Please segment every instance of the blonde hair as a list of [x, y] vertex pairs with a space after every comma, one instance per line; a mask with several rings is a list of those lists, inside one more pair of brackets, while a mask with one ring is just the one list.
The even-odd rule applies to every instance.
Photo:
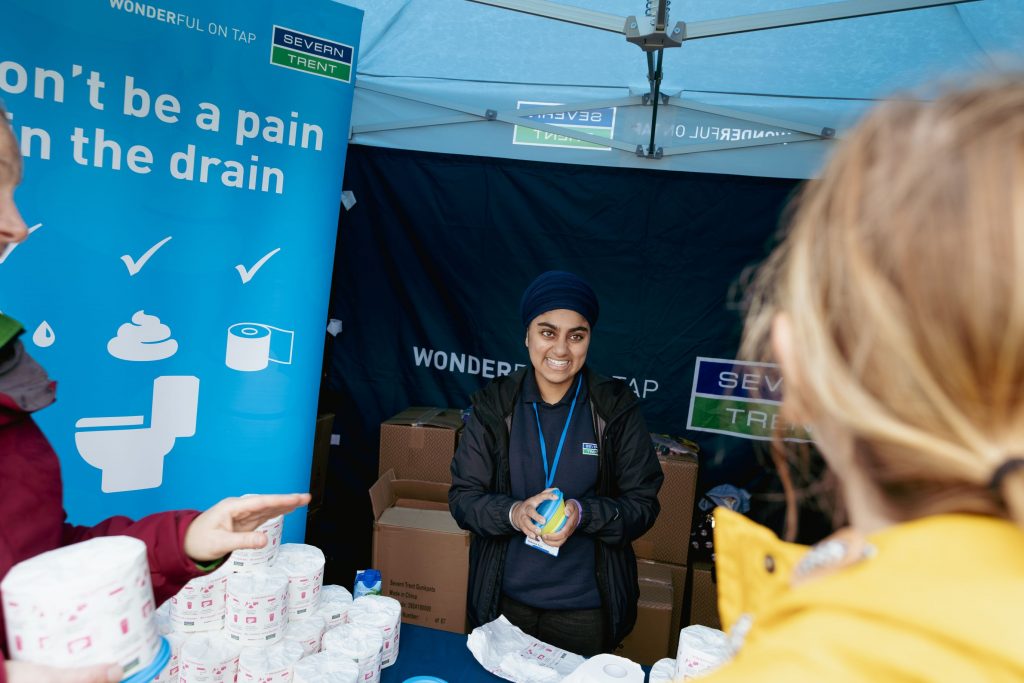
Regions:
[[1011, 470], [991, 488], [993, 473], [1010, 458], [1024, 458], [1024, 79], [1006, 77], [942, 96], [934, 102], [895, 100], [877, 107], [836, 150], [819, 181], [809, 183], [798, 200], [788, 236], [757, 274], [744, 333], [743, 355], [768, 358], [770, 331], [775, 315], [783, 312], [789, 320], [796, 368], [787, 368], [786, 401], [791, 401], [813, 431], [847, 434], [855, 463], [876, 487], [894, 520], [947, 512], [972, 512], [1005, 516], [1024, 526], [1024, 469]]

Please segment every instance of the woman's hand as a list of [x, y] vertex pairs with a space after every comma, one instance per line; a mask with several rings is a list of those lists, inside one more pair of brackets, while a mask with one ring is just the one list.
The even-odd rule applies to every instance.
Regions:
[[14, 661], [3, 661], [8, 683], [118, 683], [123, 678], [123, 671], [121, 666], [116, 664], [96, 665], [88, 667], [66, 668], [54, 668], [26, 662]]
[[576, 500], [565, 500], [566, 523], [560, 531], [554, 533], [542, 535], [541, 539], [546, 545], [557, 548], [563, 545], [574, 533], [579, 522], [580, 511]]
[[531, 539], [535, 540], [539, 538], [539, 525], [543, 525], [546, 521], [536, 508], [546, 500], [557, 500], [558, 496], [552, 493], [553, 489], [546, 490], [516, 504], [513, 508], [510, 517], [514, 526], [525, 535]]
[[254, 549], [264, 547], [267, 542], [266, 533], [254, 531], [263, 523], [280, 515], [286, 514], [310, 502], [311, 497], [308, 493], [292, 494], [257, 495], [238, 498], [225, 498], [195, 518], [186, 532], [183, 551], [194, 561], [204, 563], [219, 559], [238, 549]]

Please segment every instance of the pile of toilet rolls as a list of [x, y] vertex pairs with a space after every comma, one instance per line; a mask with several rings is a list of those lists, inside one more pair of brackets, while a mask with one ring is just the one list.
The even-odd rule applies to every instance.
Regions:
[[157, 626], [172, 647], [171, 661], [154, 681], [169, 683], [378, 683], [381, 669], [393, 664], [398, 656], [401, 613], [399, 601], [389, 597], [370, 595], [353, 600], [351, 593], [342, 586], [323, 585], [325, 559], [321, 549], [306, 544], [281, 544], [282, 520], [279, 516], [259, 528], [267, 534], [268, 544], [262, 549], [235, 551], [218, 570], [190, 582], [157, 610]]

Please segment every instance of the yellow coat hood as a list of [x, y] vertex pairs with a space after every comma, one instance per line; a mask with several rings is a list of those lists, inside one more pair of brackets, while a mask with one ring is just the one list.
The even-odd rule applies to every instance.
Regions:
[[720, 508], [716, 512], [715, 541], [720, 613], [726, 630], [742, 622], [731, 634], [737, 651], [733, 661], [705, 680], [710, 682], [799, 681], [1024, 681], [1024, 532], [1005, 520], [973, 515], [939, 515], [896, 525], [867, 537], [869, 555], [832, 573], [821, 572], [793, 586], [794, 569], [809, 551], [806, 547], [780, 541], [773, 533], [737, 514]]

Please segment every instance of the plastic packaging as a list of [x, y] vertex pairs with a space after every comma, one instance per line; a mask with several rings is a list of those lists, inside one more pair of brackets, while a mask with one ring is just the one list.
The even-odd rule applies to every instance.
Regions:
[[326, 631], [348, 622], [348, 612], [353, 602], [353, 597], [345, 587], [334, 585], [324, 585], [320, 593], [320, 605], [314, 615], [324, 618]]
[[163, 643], [154, 618], [155, 607], [145, 544], [140, 540], [124, 536], [111, 536], [92, 539], [46, 552], [17, 564], [3, 578], [1, 590], [10, 658], [58, 667], [75, 667], [119, 661], [130, 677], [151, 665], [162, 650]]
[[292, 683], [357, 683], [360, 679], [360, 673], [358, 665], [351, 659], [342, 653], [334, 651], [335, 652], [322, 652], [305, 658], [294, 666]]
[[323, 582], [325, 559], [324, 553], [317, 547], [305, 544], [282, 544], [273, 566], [285, 572], [289, 576], [288, 620], [302, 619], [311, 616], [319, 606], [320, 592]]
[[[267, 566], [273, 564], [280, 547], [283, 530], [283, 516], [279, 516], [269, 520], [256, 529], [265, 533], [267, 537], [267, 543], [264, 547], [257, 549], [243, 549], [234, 551], [225, 563], [234, 571], [241, 572], [250, 570], [255, 567]], [[246, 494], [244, 497], [256, 494]]]
[[381, 667], [386, 668], [396, 663], [399, 652], [401, 619], [401, 604], [395, 599], [390, 597], [377, 595], [368, 595], [355, 599], [348, 615], [350, 623], [373, 627], [379, 629], [383, 638], [383, 647]]
[[323, 639], [323, 652], [328, 653], [337, 653], [347, 657], [358, 665], [359, 680], [365, 683], [377, 683], [380, 679], [383, 638], [379, 629], [350, 623], [342, 625], [326, 633]]
[[518, 683], [556, 683], [583, 664], [584, 658], [576, 654], [554, 647], [528, 635], [502, 616], [497, 619], [473, 630], [468, 636], [467, 645], [477, 661], [487, 670], [496, 676]]
[[181, 649], [180, 658], [181, 667], [180, 680], [190, 683], [235, 683], [238, 670], [238, 663], [241, 647], [218, 632], [197, 633], [188, 637]]
[[284, 640], [268, 648], [258, 647], [247, 647], [242, 650], [239, 659], [238, 672], [237, 683], [288, 683], [292, 680], [293, 668], [303, 655], [303, 648], [298, 642]]
[[284, 640], [297, 642], [303, 647], [303, 657], [321, 652], [322, 637], [325, 631], [325, 620], [316, 614], [311, 617], [288, 623], [283, 635]]
[[268, 645], [280, 639], [287, 623], [287, 607], [289, 588], [289, 580], [286, 573], [276, 568], [261, 568], [250, 573], [237, 573], [229, 576], [227, 584], [227, 612], [225, 630], [229, 638], [243, 645]]
[[675, 680], [680, 681], [698, 677], [711, 672], [732, 658], [732, 651], [729, 645], [727, 634], [720, 630], [701, 625], [692, 625], [681, 629], [676, 659]]
[[588, 659], [584, 663], [563, 679], [565, 683], [645, 683], [645, 674], [640, 665], [628, 659], [610, 654], [599, 654]]

